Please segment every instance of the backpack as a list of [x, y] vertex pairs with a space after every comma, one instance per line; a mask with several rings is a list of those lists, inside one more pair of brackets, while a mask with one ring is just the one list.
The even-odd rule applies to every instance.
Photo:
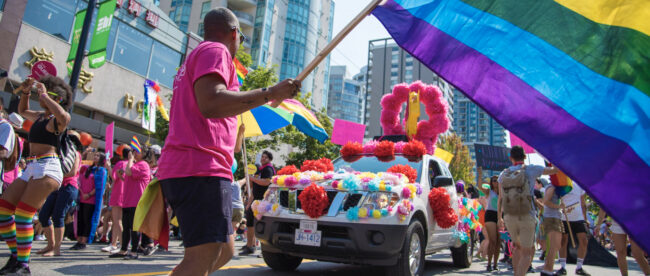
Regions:
[[67, 132], [67, 127], [63, 132], [59, 132], [58, 128], [58, 124], [55, 117], [54, 119], [55, 135], [59, 135], [57, 151], [60, 159], [62, 172], [65, 177], [69, 172], [71, 172], [75, 165], [77, 156], [77, 148], [70, 138]]
[[[12, 154], [10, 155], [6, 158], [2, 159], [3, 167], [4, 171], [10, 171], [14, 170], [19, 159], [21, 155], [21, 151], [19, 138], [16, 134], [14, 140], [15, 138]], [[9, 123], [5, 120], [1, 120], [0, 123]], [[13, 128], [12, 126], [12, 130], [13, 132]]]
[[503, 172], [501, 176], [501, 186], [503, 190], [502, 201], [504, 214], [518, 216], [529, 214], [532, 209], [532, 196], [530, 192], [530, 187], [525, 172], [525, 164], [520, 169], [513, 171], [506, 169]]

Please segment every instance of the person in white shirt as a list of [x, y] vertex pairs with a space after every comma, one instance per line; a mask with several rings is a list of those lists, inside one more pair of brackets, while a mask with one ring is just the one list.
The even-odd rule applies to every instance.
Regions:
[[572, 190], [562, 198], [567, 207], [568, 226], [566, 221], [563, 222], [565, 230], [562, 239], [562, 247], [559, 252], [561, 268], [557, 274], [560, 275], [567, 275], [566, 268], [567, 249], [569, 237], [569, 227], [570, 225], [570, 230], [577, 239], [578, 243], [577, 262], [575, 273], [577, 275], [591, 275], [582, 268], [585, 256], [586, 258], [588, 241], [587, 231], [588, 227], [585, 225], [588, 224], [586, 202], [585, 204], [586, 192], [574, 181]]

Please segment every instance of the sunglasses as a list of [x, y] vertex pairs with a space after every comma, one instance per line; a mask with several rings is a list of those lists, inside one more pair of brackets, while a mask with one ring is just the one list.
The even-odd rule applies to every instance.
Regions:
[[63, 98], [59, 95], [56, 93], [49, 91], [46, 93], [51, 96], [51, 98], [59, 103], [61, 103], [63, 100]]
[[232, 29], [237, 31], [240, 37], [240, 44], [242, 44], [247, 41], [248, 41], [248, 39], [244, 33], [242, 32], [241, 31], [238, 27], [233, 27]]

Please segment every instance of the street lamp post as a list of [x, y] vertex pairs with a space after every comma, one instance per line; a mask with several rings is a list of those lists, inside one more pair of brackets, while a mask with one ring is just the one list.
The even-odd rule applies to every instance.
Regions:
[[89, 32], [94, 10], [96, 4], [96, 0], [89, 0], [86, 12], [77, 50], [72, 71], [70, 78], [70, 85], [72, 89], [72, 101], [69, 107], [71, 111], [74, 104], [74, 100], [76, 95], [76, 90], [77, 86], [85, 52], [85, 48], [88, 37]]

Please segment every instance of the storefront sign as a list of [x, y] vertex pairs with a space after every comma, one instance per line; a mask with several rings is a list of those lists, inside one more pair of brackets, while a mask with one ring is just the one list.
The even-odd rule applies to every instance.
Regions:
[[145, 22], [152, 27], [157, 28], [159, 20], [159, 15], [152, 11], [145, 8], [138, 2], [134, 0], [128, 0], [128, 3], [125, 4], [126, 0], [116, 0], [116, 4], [117, 8], [126, 7], [129, 13], [134, 14], [137, 18], [145, 11]]
[[30, 68], [31, 69], [36, 62], [41, 61], [53, 61], [54, 52], [49, 53], [43, 48], [42, 47], [39, 51], [36, 46], [33, 46], [29, 51], [32, 56], [30, 60], [25, 62], [24, 65]]
[[87, 86], [94, 76], [94, 74], [83, 69], [82, 68], [80, 74], [79, 78], [79, 82], [78, 80], [81, 89], [84, 93], [88, 94], [93, 92], [93, 88], [91, 87], [87, 87]]

